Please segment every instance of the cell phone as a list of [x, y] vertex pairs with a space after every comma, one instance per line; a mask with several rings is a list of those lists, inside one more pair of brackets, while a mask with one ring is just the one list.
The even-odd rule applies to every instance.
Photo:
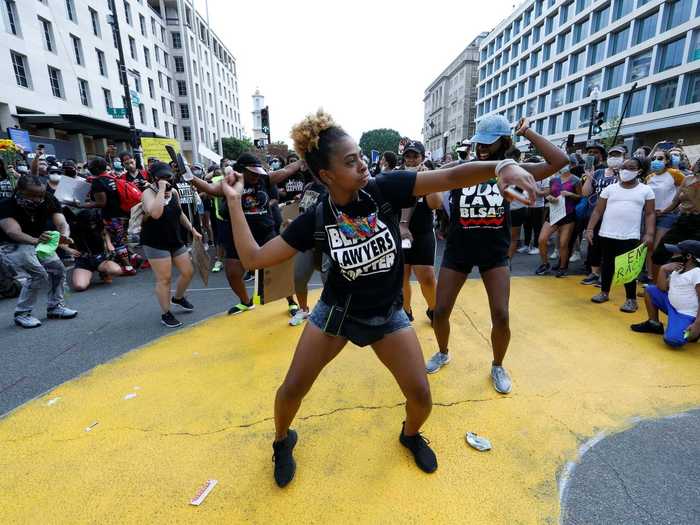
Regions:
[[509, 185], [511, 186], [506, 187], [505, 192], [515, 199], [524, 203], [527, 203], [529, 200], [529, 196], [527, 192], [521, 188], [514, 185]]
[[332, 306], [328, 316], [324, 325], [323, 331], [328, 334], [331, 335], [339, 336], [345, 319], [346, 318], [351, 296], [347, 297], [344, 307], [337, 305]]
[[176, 163], [178, 171], [180, 175], [184, 175], [187, 171], [186, 166], [184, 159], [180, 153], [176, 153], [172, 145], [164, 145], [172, 161]]
[[591, 155], [586, 155], [585, 158], [585, 170], [588, 171], [592, 170], [594, 167], [595, 160], [595, 156]]

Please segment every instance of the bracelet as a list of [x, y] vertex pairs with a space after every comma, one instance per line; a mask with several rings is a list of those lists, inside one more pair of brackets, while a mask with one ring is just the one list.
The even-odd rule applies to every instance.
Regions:
[[406, 224], [410, 222], [407, 220], [402, 220], [401, 219], [400, 224]]
[[505, 159], [500, 161], [497, 165], [495, 169], [496, 176], [500, 176], [500, 174], [501, 170], [507, 166], [513, 165], [517, 165], [518, 164], [515, 160], [511, 159]]

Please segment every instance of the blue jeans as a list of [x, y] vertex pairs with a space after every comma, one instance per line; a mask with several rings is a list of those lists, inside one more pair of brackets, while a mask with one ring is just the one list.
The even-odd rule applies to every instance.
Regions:
[[695, 320], [695, 318], [678, 312], [671, 304], [668, 297], [668, 293], [662, 291], [656, 286], [651, 285], [646, 288], [646, 292], [649, 296], [656, 307], [668, 316], [668, 322], [664, 336], [664, 340], [669, 346], [676, 347], [682, 346], [688, 342], [684, 337], [684, 333], [687, 329]]
[[[403, 308], [399, 307], [387, 320], [383, 318], [376, 318], [360, 319], [356, 317], [347, 316], [343, 322], [340, 331], [339, 337], [343, 337], [349, 340], [356, 345], [362, 347], [370, 345], [380, 340], [385, 336], [397, 331], [412, 326]], [[327, 319], [331, 311], [331, 307], [323, 301], [318, 301], [309, 318], [312, 323], [323, 332]]]

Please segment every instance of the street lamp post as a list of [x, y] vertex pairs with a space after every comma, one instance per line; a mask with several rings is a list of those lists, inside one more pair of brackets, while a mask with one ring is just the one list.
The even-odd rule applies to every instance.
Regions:
[[443, 160], [446, 159], [447, 155], [447, 145], [450, 133], [446, 130], [443, 134]]
[[590, 141], [593, 133], [593, 128], [595, 116], [597, 112], [598, 100], [599, 100], [600, 92], [596, 85], [591, 92], [590, 113], [589, 126], [587, 139]]
[[112, 14], [108, 18], [108, 22], [112, 27], [118, 51], [120, 80], [122, 84], [124, 92], [124, 98], [129, 125], [131, 141], [131, 145], [139, 168], [143, 168], [142, 157], [142, 151], [140, 147], [140, 132], [136, 129], [135, 124], [132, 101], [129, 86], [123, 48], [120, 33], [118, 17], [114, 1], [108, 1], [108, 6]]

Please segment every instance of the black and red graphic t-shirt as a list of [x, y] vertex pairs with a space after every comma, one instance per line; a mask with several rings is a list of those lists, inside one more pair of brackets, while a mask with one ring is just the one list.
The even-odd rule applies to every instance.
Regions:
[[452, 190], [449, 198], [450, 212], [450, 225], [447, 241], [448, 245], [457, 246], [465, 250], [492, 250], [507, 251], [510, 241], [510, 232], [511, 224], [509, 202], [501, 195], [496, 178], [478, 185]]

